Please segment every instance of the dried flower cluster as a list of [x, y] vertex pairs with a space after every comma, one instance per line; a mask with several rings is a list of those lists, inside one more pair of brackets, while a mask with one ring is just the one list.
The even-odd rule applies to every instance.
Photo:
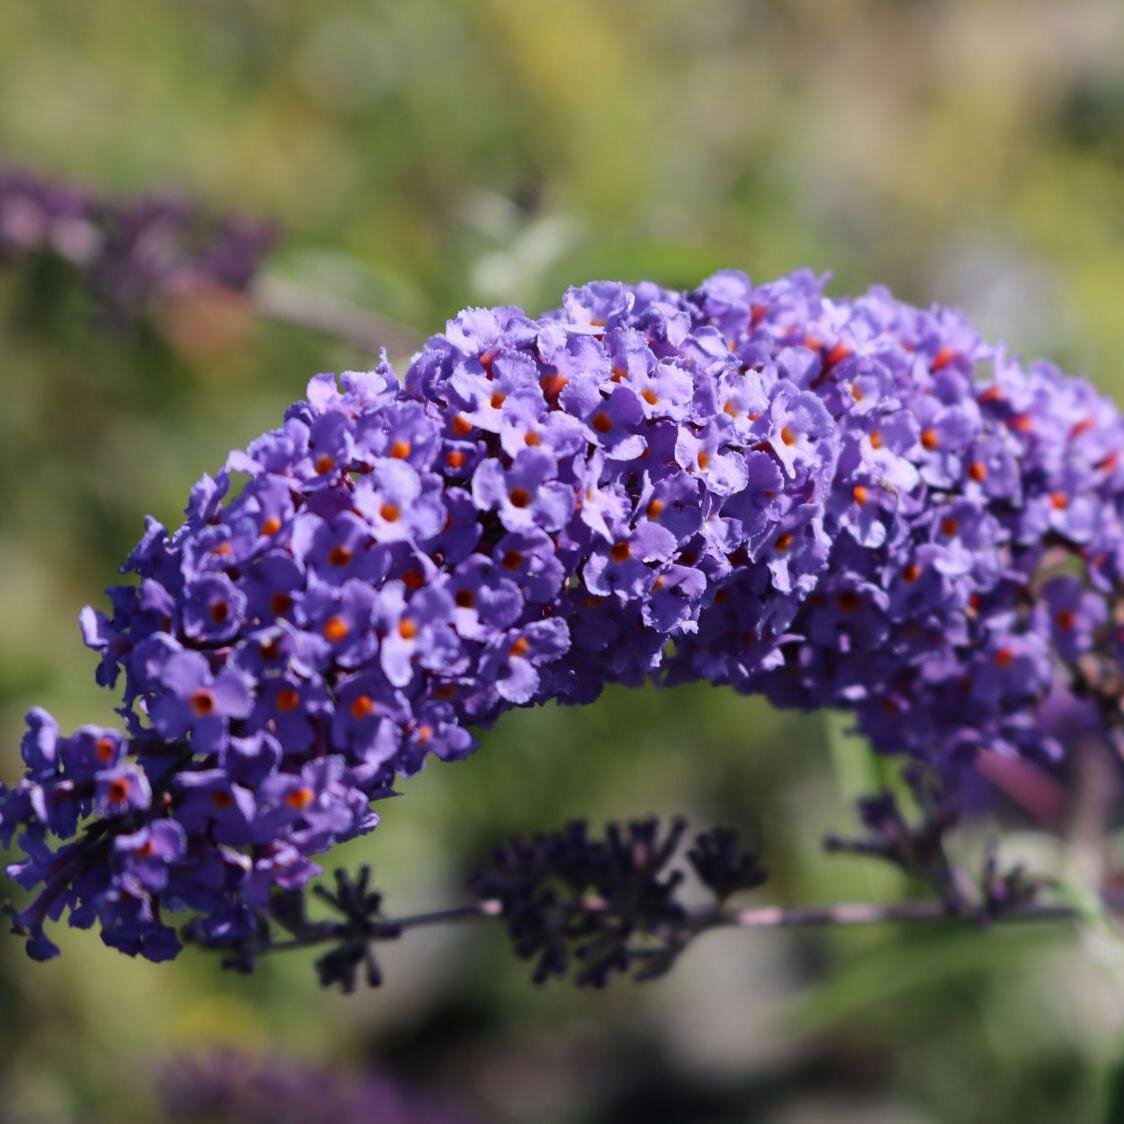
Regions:
[[[534, 962], [533, 979], [537, 983], [572, 973], [577, 986], [603, 987], [613, 975], [631, 973], [639, 981], [665, 974], [695, 932], [692, 916], [678, 898], [684, 874], [671, 864], [687, 824], [675, 819], [665, 831], [655, 818], [626, 825], [607, 824], [605, 839], [591, 838], [584, 821], [573, 821], [560, 831], [514, 840], [496, 849], [491, 863], [474, 874], [469, 886], [480, 900], [498, 900], [515, 953]], [[699, 835], [687, 856], [697, 876], [720, 902], [737, 890], [752, 889], [766, 880], [755, 851], [742, 848], [732, 829], [716, 829]]]

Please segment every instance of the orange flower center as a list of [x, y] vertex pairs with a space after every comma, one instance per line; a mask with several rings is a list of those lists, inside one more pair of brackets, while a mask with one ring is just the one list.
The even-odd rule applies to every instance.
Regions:
[[214, 698], [210, 691], [205, 689], [201, 689], [194, 692], [190, 697], [190, 706], [197, 717], [204, 717], [213, 713], [214, 709]]
[[350, 631], [350, 627], [344, 619], [338, 615], [330, 618], [323, 627], [323, 635], [332, 643], [338, 643], [347, 637]]
[[544, 375], [540, 380], [540, 384], [545, 396], [549, 400], [555, 400], [567, 385], [569, 380], [557, 371], [550, 374]]
[[371, 715], [375, 708], [374, 700], [368, 695], [362, 693], [352, 701], [349, 708], [352, 716], [356, 721], [361, 720]]
[[291, 687], [287, 687], [280, 690], [276, 697], [276, 707], [279, 712], [289, 712], [297, 708], [300, 704], [300, 696], [297, 690]]
[[934, 371], [939, 371], [949, 364], [955, 357], [955, 353], [952, 348], [946, 346], [942, 346], [935, 355], [931, 363], [931, 369]]
[[298, 811], [303, 811], [311, 804], [315, 797], [314, 791], [306, 786], [303, 786], [292, 791], [285, 796], [284, 801], [291, 808]]

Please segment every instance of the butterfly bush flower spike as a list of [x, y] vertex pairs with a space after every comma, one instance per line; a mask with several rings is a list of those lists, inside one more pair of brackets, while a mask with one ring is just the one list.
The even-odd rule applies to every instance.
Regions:
[[[24, 850], [10, 872], [34, 897], [14, 921], [35, 957], [54, 953], [43, 926], [65, 915], [127, 952], [162, 959], [178, 949], [175, 926], [189, 916], [203, 940], [247, 940], [274, 891], [300, 889], [319, 870], [313, 857], [376, 826], [373, 804], [430, 757], [463, 758], [481, 730], [513, 706], [591, 702], [608, 683], [712, 681], [792, 707], [845, 707], [879, 750], [908, 755], [952, 776], [981, 750], [1047, 760], [1062, 752], [1040, 715], [1059, 689], [1092, 696], [1119, 666], [1121, 639], [1112, 614], [1124, 559], [1121, 415], [1086, 383], [984, 343], [956, 312], [911, 308], [880, 288], [852, 300], [825, 296], [822, 279], [804, 271], [762, 286], [723, 271], [689, 292], [603, 282], [568, 291], [561, 309], [534, 319], [517, 308], [467, 309], [427, 342], [400, 379], [385, 361], [374, 372], [316, 376], [282, 421], [194, 487], [182, 525], [169, 530], [153, 519], [124, 567], [134, 581], [110, 589], [108, 611], [84, 610], [82, 632], [99, 659], [98, 682], [121, 689], [123, 732], [87, 727], [65, 736], [42, 710], [29, 713], [22, 780], [0, 797], [0, 839]], [[700, 869], [727, 889], [740, 883], [719, 840], [699, 854]]]

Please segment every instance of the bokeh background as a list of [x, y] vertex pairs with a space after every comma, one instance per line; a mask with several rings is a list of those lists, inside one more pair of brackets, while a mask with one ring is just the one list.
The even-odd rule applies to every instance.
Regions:
[[[715, 267], [739, 266], [762, 280], [801, 265], [832, 272], [839, 292], [884, 281], [910, 300], [963, 305], [984, 329], [1124, 394], [1124, 6], [1113, 0], [339, 0], [0, 0], [0, 156], [124, 194], [175, 184], [216, 208], [269, 215], [285, 232], [270, 273], [378, 313], [420, 338], [470, 302], [553, 306], [564, 286], [600, 276], [690, 286]], [[277, 958], [250, 978], [224, 974], [203, 954], [155, 968], [106, 951], [92, 934], [64, 934], [62, 960], [32, 966], [15, 939], [0, 942], [0, 1121], [158, 1121], [153, 1076], [171, 1060], [221, 1045], [406, 1078], [497, 1122], [1050, 1123], [1120, 1120], [1111, 1098], [1124, 1048], [1124, 955], [1112, 939], [1060, 924], [980, 933], [951, 929], [708, 935], [665, 981], [595, 993], [533, 988], [495, 929], [427, 931], [385, 951], [386, 987], [347, 998], [317, 991], [307, 957]], [[371, 355], [313, 333], [262, 322], [237, 303], [208, 315], [173, 309], [129, 334], [105, 332], [77, 290], [54, 289], [48, 303], [17, 269], [0, 276], [0, 767], [12, 779], [22, 710], [39, 702], [70, 723], [111, 720], [112, 697], [96, 688], [74, 616], [110, 582], [148, 512], [174, 522], [195, 477], [277, 419], [313, 372], [371, 365]], [[849, 802], [870, 778], [865, 755], [833, 718], [783, 716], [733, 694], [702, 687], [665, 692], [613, 690], [592, 708], [513, 713], [466, 763], [428, 768], [341, 859], [372, 861], [397, 912], [456, 902], [468, 862], [510, 832], [654, 812], [747, 826], [763, 839], [772, 878], [761, 899], [797, 903], [903, 895], [895, 877], [818, 849], [824, 831], [851, 827]], [[1008, 843], [1041, 868], [1066, 870], [1066, 843], [1015, 826]]]

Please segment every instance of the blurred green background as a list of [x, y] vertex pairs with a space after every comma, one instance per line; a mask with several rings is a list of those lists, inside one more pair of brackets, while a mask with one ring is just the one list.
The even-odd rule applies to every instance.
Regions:
[[[740, 267], [762, 280], [801, 265], [833, 271], [839, 292], [886, 282], [907, 299], [961, 304], [985, 330], [1124, 392], [1124, 6], [1116, 0], [387, 0], [0, 0], [0, 155], [121, 193], [179, 184], [212, 206], [274, 216], [286, 234], [269, 270], [426, 334], [466, 303], [553, 306], [564, 286], [600, 276], [689, 286], [718, 266]], [[306, 957], [269, 963], [247, 980], [194, 953], [168, 967], [131, 963], [86, 934], [64, 934], [62, 960], [32, 966], [15, 939], [0, 943], [0, 1120], [152, 1121], [152, 1074], [171, 1057], [220, 1043], [396, 1073], [446, 1092], [492, 1122], [1028, 1123], [1106, 1121], [1124, 1043], [1124, 957], [1111, 940], [1070, 927], [708, 935], [665, 981], [598, 994], [532, 987], [494, 929], [427, 931], [385, 951], [386, 988], [346, 998], [318, 992]], [[126, 337], [99, 331], [77, 293], [45, 310], [20, 275], [0, 275], [0, 765], [13, 779], [22, 710], [42, 703], [68, 723], [110, 720], [113, 698], [96, 688], [74, 615], [112, 580], [147, 511], [174, 522], [194, 478], [277, 419], [314, 371], [371, 365], [371, 356], [307, 332], [235, 316], [224, 330], [166, 319]], [[761, 899], [799, 903], [902, 895], [892, 875], [818, 851], [825, 830], [848, 828], [864, 757], [831, 720], [781, 715], [728, 693], [700, 687], [666, 693], [615, 691], [587, 710], [513, 713], [467, 763], [430, 768], [383, 808], [383, 825], [342, 857], [373, 861], [398, 913], [458, 901], [466, 862], [512, 831], [555, 826], [567, 818], [687, 812], [694, 821], [746, 824], [762, 836], [772, 877]], [[1041, 868], [1064, 869], [1065, 845], [1021, 831], [1011, 845]]]

